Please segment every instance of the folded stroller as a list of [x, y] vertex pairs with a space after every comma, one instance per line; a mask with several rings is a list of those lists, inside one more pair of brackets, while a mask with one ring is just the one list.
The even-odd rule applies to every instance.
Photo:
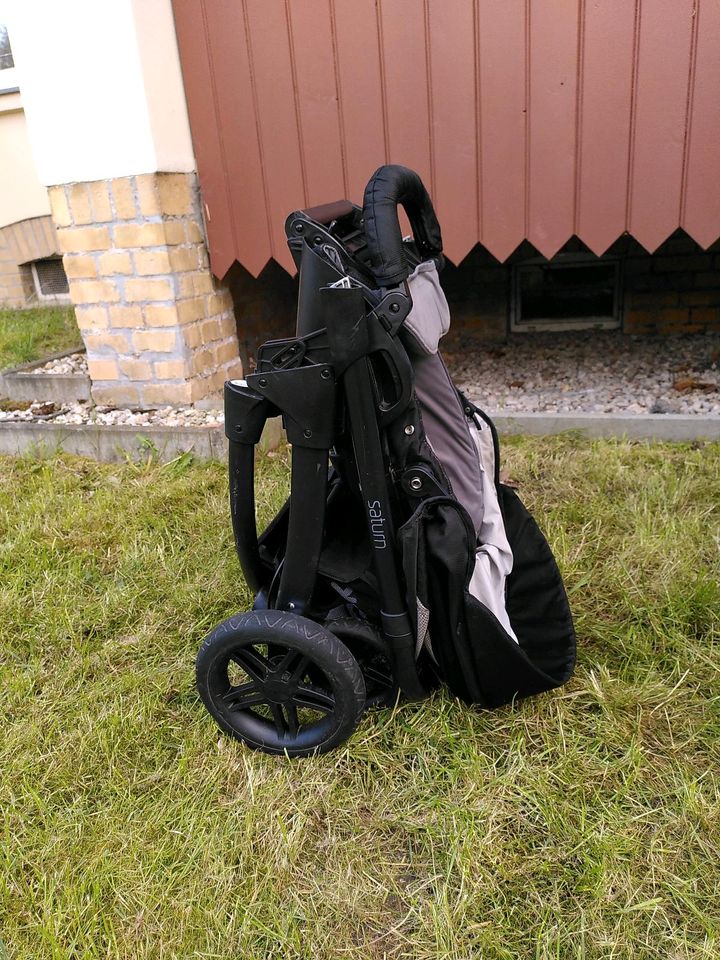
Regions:
[[[515, 492], [500, 481], [497, 433], [487, 415], [454, 387], [437, 347], [449, 327], [449, 309], [437, 277], [443, 262], [441, 232], [429, 197], [418, 175], [402, 166], [381, 166], [366, 186], [363, 209], [344, 200], [291, 214], [286, 223], [287, 240], [300, 274], [296, 336], [262, 345], [254, 374], [225, 384], [225, 430], [229, 442], [230, 504], [236, 548], [245, 577], [256, 596], [253, 609], [226, 619], [205, 639], [197, 658], [197, 684], [204, 703], [221, 728], [252, 747], [269, 753], [301, 756], [334, 748], [350, 735], [367, 705], [393, 704], [398, 695], [418, 700], [443, 683], [461, 700], [492, 708], [563, 684], [574, 670], [575, 632], [560, 573], [545, 538]], [[254, 451], [268, 417], [281, 416], [292, 450], [291, 496], [259, 538], [255, 518]], [[397, 205], [405, 207], [414, 237], [402, 239]]]

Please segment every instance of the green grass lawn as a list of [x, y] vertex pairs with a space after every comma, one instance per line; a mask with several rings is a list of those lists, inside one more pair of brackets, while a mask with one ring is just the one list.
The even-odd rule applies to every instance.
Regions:
[[76, 322], [73, 307], [42, 307], [25, 310], [0, 310], [0, 370], [26, 363], [63, 350], [82, 346], [82, 341]]
[[[0, 936], [11, 960], [244, 958], [521, 960], [717, 958], [720, 954], [720, 590], [720, 446], [591, 442], [565, 437], [506, 441], [505, 464], [549, 536], [567, 580], [580, 639], [577, 675], [564, 689], [492, 713], [466, 707], [445, 695], [366, 716], [353, 738], [335, 754], [292, 762], [251, 752], [218, 731], [194, 692], [193, 661], [202, 637], [216, 622], [250, 603], [231, 545], [223, 465], [111, 466], [75, 459], [0, 459]], [[287, 487], [287, 462], [282, 452], [259, 464], [260, 514], [267, 521]]]

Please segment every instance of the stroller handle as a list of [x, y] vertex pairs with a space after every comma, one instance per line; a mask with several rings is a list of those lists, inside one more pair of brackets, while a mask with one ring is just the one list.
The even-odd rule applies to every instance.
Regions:
[[440, 227], [430, 198], [422, 181], [417, 173], [401, 165], [383, 165], [375, 172], [368, 183], [364, 194], [363, 215], [372, 271], [376, 281], [382, 288], [398, 284], [407, 278], [410, 271], [405, 258], [397, 207], [401, 204], [409, 217], [415, 241], [424, 260], [442, 254], [442, 240]]

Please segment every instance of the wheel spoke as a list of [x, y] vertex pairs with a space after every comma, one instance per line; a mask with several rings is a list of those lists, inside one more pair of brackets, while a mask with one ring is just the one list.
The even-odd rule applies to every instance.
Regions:
[[236, 648], [229, 656], [236, 663], [250, 676], [256, 680], [263, 681], [270, 667], [268, 661], [256, 650], [251, 646]]
[[257, 688], [253, 682], [248, 682], [232, 688], [221, 698], [235, 710], [240, 710], [255, 706], [265, 702], [265, 695]]
[[288, 672], [291, 674], [291, 681], [295, 682], [301, 679], [306, 669], [309, 662], [308, 657], [293, 649], [289, 649], [274, 669], [280, 674]]
[[307, 707], [325, 713], [333, 712], [335, 705], [335, 700], [333, 694], [318, 688], [300, 684], [293, 699], [293, 703], [299, 706]]
[[287, 716], [287, 723], [288, 731], [291, 736], [297, 736], [299, 729], [298, 715], [296, 706], [293, 702], [289, 702], [285, 705], [285, 709]]
[[287, 732], [288, 728], [282, 708], [280, 704], [272, 702], [268, 702], [270, 707], [277, 732], [280, 736], [284, 736]]
[[294, 665], [292, 669], [292, 682], [299, 682], [305, 674], [310, 661], [307, 656], [300, 656], [299, 660]]

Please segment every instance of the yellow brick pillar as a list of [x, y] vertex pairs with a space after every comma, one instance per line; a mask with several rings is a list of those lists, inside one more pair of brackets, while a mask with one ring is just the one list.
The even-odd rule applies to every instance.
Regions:
[[98, 403], [144, 408], [196, 402], [220, 391], [225, 379], [242, 376], [231, 294], [213, 278], [208, 265], [195, 173], [155, 173], [55, 186], [49, 189], [52, 211], [79, 326], [86, 346], [94, 400]]

